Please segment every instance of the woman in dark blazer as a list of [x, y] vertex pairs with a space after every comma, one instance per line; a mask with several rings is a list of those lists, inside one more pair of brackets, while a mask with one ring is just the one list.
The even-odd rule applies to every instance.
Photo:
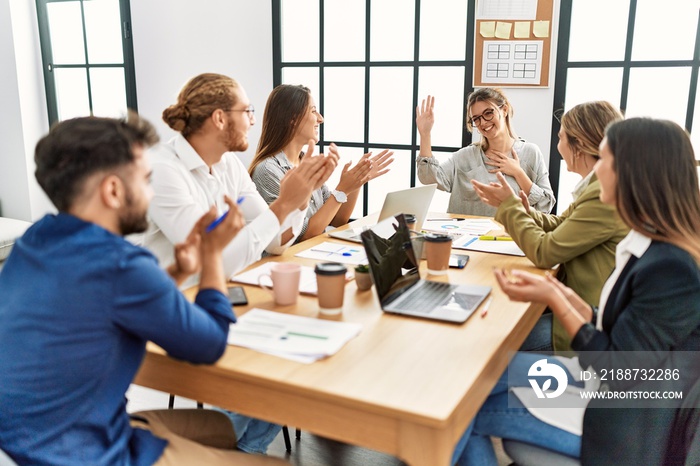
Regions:
[[[670, 121], [634, 118], [609, 125], [595, 170], [601, 185], [600, 201], [614, 205], [632, 232], [617, 246], [616, 267], [601, 292], [600, 313], [551, 276], [543, 277], [520, 271], [495, 271], [500, 287], [513, 300], [547, 303], [572, 338], [572, 345], [579, 358], [556, 360], [540, 355], [518, 353], [456, 448], [455, 459], [460, 464], [496, 464], [489, 436], [520, 440], [581, 459], [583, 465], [665, 464], [673, 453], [669, 447], [674, 420], [683, 399], [653, 399], [675, 395], [670, 392], [688, 394], [700, 373], [700, 192], [693, 149], [686, 131]], [[583, 391], [598, 397], [585, 405]], [[559, 395], [558, 385], [570, 385]], [[556, 406], [570, 409], [547, 409]]]

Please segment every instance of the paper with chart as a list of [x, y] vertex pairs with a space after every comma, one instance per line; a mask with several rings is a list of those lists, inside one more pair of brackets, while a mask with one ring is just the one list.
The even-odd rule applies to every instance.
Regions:
[[526, 256], [514, 241], [488, 240], [480, 240], [478, 236], [463, 236], [457, 239], [454, 239], [452, 247], [455, 249], [460, 249], [509, 255], [520, 256]]
[[530, 41], [501, 41], [485, 40], [483, 44], [483, 52], [481, 74], [482, 82], [486, 82], [498, 84], [539, 84], [542, 69], [543, 49], [543, 41], [536, 40]]
[[535, 20], [537, 11], [538, 0], [477, 0], [476, 15], [476, 20], [489, 19], [529, 20]]
[[473, 235], [485, 235], [493, 230], [499, 230], [501, 227], [490, 219], [480, 218], [452, 219], [446, 218], [444, 219], [427, 219], [423, 224], [422, 231], [429, 232], [434, 232], [448, 234], [452, 236]]
[[[258, 278], [262, 275], [270, 275], [272, 266], [278, 262], [266, 262], [266, 263], [247, 271], [238, 274], [230, 279], [235, 282], [259, 286]], [[301, 270], [299, 288], [299, 292], [303, 294], [313, 295], [317, 295], [317, 285], [315, 273], [313, 267], [301, 265]], [[262, 283], [267, 286], [271, 285], [268, 278]], [[346, 279], [351, 280], [352, 276], [349, 271], [346, 275]]]
[[310, 363], [337, 353], [347, 342], [360, 333], [361, 325], [356, 323], [332, 321], [286, 314], [277, 312], [254, 308], [238, 319], [237, 323], [230, 325], [228, 343], [232, 345], [244, 347], [304, 363]]
[[336, 262], [353, 265], [364, 264], [368, 263], [364, 248], [362, 245], [350, 245], [331, 242], [323, 242], [296, 254], [296, 256], [321, 261], [327, 261]]

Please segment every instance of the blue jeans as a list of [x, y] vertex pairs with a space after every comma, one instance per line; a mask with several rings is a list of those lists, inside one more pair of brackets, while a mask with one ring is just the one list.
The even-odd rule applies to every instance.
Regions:
[[254, 453], [265, 454], [270, 443], [274, 440], [281, 430], [282, 426], [246, 416], [241, 414], [215, 408], [226, 415], [229, 418], [233, 425], [237, 440], [237, 448], [248, 453]]
[[[574, 457], [580, 457], [581, 437], [542, 422], [527, 411], [514, 395], [510, 394], [510, 407], [509, 403], [509, 388], [517, 386], [531, 387], [527, 376], [528, 370], [533, 363], [546, 356], [533, 353], [521, 353], [516, 354], [488, 397], [456, 446], [452, 462], [461, 466], [474, 465], [498, 465], [490, 436], [521, 441]], [[553, 359], [547, 360], [564, 368], [572, 385], [582, 385], [574, 381], [567, 369]], [[507, 375], [511, 370], [510, 379]]]
[[519, 349], [521, 351], [544, 352], [549, 352], [553, 351], [552, 337], [553, 325], [553, 313], [548, 313], [541, 316]]

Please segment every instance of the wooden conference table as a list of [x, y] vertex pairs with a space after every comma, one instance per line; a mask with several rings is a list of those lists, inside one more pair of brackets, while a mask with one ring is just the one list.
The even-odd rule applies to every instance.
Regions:
[[[434, 279], [456, 283], [473, 283], [493, 286], [493, 300], [485, 318], [478, 309], [464, 324], [453, 324], [381, 313], [375, 290], [358, 292], [353, 280], [346, 285], [342, 320], [361, 323], [362, 331], [333, 357], [307, 365], [231, 345], [215, 365], [194, 365], [170, 359], [157, 345], [149, 344], [144, 362], [135, 380], [137, 384], [207, 403], [273, 422], [296, 427], [326, 437], [392, 454], [412, 465], [448, 465], [457, 442], [508, 363], [510, 352], [518, 348], [544, 309], [543, 305], [511, 302], [500, 290], [492, 273], [493, 266], [537, 270], [527, 258], [469, 251], [470, 261], [464, 270], [450, 269], [448, 275]], [[235, 308], [239, 316], [254, 307], [307, 316], [317, 316], [317, 297], [301, 295], [295, 306], [276, 307], [269, 292], [254, 286], [245, 286], [250, 305]], [[293, 255], [323, 241], [337, 241], [324, 234], [290, 248], [281, 256], [263, 259], [277, 261], [291, 261], [313, 266], [314, 260], [298, 258]], [[355, 226], [369, 223], [376, 217], [371, 216], [351, 223]], [[421, 262], [421, 274], [425, 277], [425, 261]]]

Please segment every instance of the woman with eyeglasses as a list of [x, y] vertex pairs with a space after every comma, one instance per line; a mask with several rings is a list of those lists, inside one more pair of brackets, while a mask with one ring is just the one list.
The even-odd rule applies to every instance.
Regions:
[[[249, 173], [259, 192], [268, 204], [273, 202], [278, 198], [280, 191], [280, 183], [287, 171], [299, 165], [303, 155], [302, 149], [304, 145], [314, 146], [319, 140], [319, 127], [324, 120], [317, 108], [309, 88], [304, 86], [283, 84], [273, 89], [266, 103], [261, 134], [256, 154], [249, 168]], [[350, 161], [344, 165], [337, 188], [332, 191], [325, 185], [313, 192], [301, 231], [296, 240], [298, 242], [322, 234], [328, 226], [338, 227], [347, 223], [355, 206], [360, 188], [367, 182], [388, 172], [389, 166], [393, 161], [393, 151], [385, 150], [374, 156], [370, 153], [364, 154], [352, 169]], [[337, 148], [333, 142], [330, 146], [330, 152], [337, 153]]]
[[467, 102], [467, 128], [471, 132], [475, 127], [482, 136], [481, 141], [459, 150], [442, 164], [433, 156], [431, 148], [431, 132], [434, 122], [434, 96], [428, 96], [416, 110], [416, 125], [421, 138], [419, 156], [417, 160], [417, 172], [419, 180], [425, 184], [437, 183], [439, 189], [451, 193], [447, 211], [451, 213], [490, 216], [495, 214], [496, 208], [482, 203], [470, 181], [475, 179], [484, 183], [497, 182], [496, 174], [500, 172], [504, 174], [509, 185], [517, 192], [523, 191], [532, 207], [546, 213], [550, 212], [556, 201], [550, 184], [547, 165], [541, 152], [537, 146], [517, 137], [511, 126], [513, 107], [501, 90], [494, 88], [480, 88], [469, 94]]
[[687, 131], [671, 121], [646, 118], [633, 118], [612, 123], [606, 130], [594, 171], [600, 183], [600, 201], [615, 208], [631, 231], [616, 247], [616, 268], [604, 284], [598, 308], [591, 307], [579, 295], [551, 276], [545, 277], [522, 271], [495, 270], [496, 279], [504, 293], [513, 301], [545, 303], [562, 322], [578, 358], [555, 358], [533, 353], [517, 353], [457, 445], [453, 459], [460, 465], [497, 465], [490, 436], [520, 441], [576, 458], [584, 465], [628, 465], [699, 464], [688, 455], [689, 440], [695, 433], [690, 425], [679, 422], [687, 412], [678, 408], [696, 393], [700, 370], [700, 192], [694, 152]]
[[[539, 268], [550, 268], [560, 263], [558, 278], [591, 305], [598, 303], [602, 287], [615, 266], [615, 248], [629, 230], [616, 213], [614, 206], [605, 204], [599, 198], [601, 185], [593, 169], [599, 157], [599, 149], [607, 124], [624, 118], [618, 108], [605, 101], [595, 101], [576, 105], [561, 117], [561, 127], [558, 133], [559, 141], [557, 148], [569, 171], [576, 173], [582, 177], [573, 192], [573, 202], [561, 215], [547, 214], [531, 209], [526, 196], [519, 197], [502, 175], [497, 173], [500, 182], [487, 184], [472, 179], [472, 183], [483, 201], [496, 209], [495, 220], [504, 225], [505, 229], [526, 255]], [[548, 313], [543, 315], [520, 349], [532, 351], [570, 351], [570, 339], [559, 322]]]

